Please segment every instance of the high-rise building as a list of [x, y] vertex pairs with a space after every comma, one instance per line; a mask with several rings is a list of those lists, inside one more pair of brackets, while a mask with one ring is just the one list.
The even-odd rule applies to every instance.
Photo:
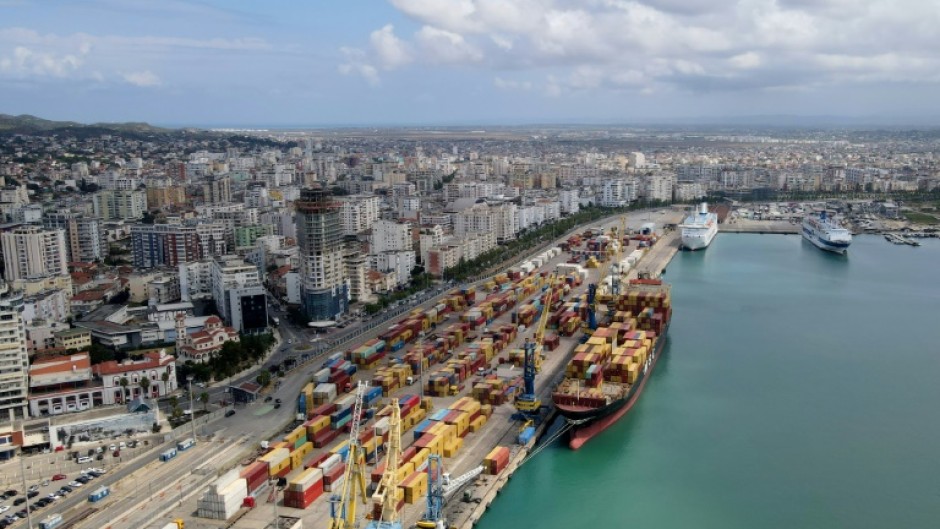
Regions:
[[26, 417], [28, 384], [28, 356], [25, 327], [21, 315], [23, 308], [23, 298], [21, 294], [11, 292], [8, 285], [0, 283], [0, 415], [6, 415], [2, 420], [12, 420], [15, 416]]
[[60, 229], [46, 230], [36, 226], [25, 226], [0, 234], [4, 261], [5, 279], [10, 282], [26, 278], [38, 277], [52, 275], [63, 275], [68, 273], [66, 248], [64, 231]]
[[228, 177], [221, 177], [216, 176], [212, 177], [208, 177], [206, 181], [203, 185], [203, 196], [205, 203], [227, 203], [232, 201], [231, 184], [231, 179]]
[[213, 258], [211, 272], [212, 293], [219, 314], [227, 324], [239, 332], [251, 333], [264, 331], [267, 327], [267, 308], [265, 293], [257, 267], [246, 262], [241, 258], [234, 255]]
[[165, 182], [154, 186], [146, 187], [146, 198], [148, 207], [156, 209], [165, 207], [182, 205], [187, 202], [185, 189], [183, 186], [174, 184], [169, 182]]
[[102, 220], [94, 217], [88, 217], [71, 212], [47, 212], [43, 218], [43, 225], [50, 229], [62, 229], [65, 234], [67, 257], [68, 262], [88, 262], [101, 261], [109, 256], [109, 248], [106, 231]]
[[300, 252], [301, 300], [305, 315], [312, 320], [331, 320], [348, 310], [348, 287], [343, 259], [342, 232], [340, 217], [340, 203], [334, 200], [329, 191], [316, 188], [302, 190], [300, 199], [295, 202], [296, 214], [297, 240]]
[[162, 265], [175, 267], [182, 263], [202, 259], [202, 249], [199, 243], [199, 236], [195, 227], [184, 226], [177, 224], [138, 224], [131, 227], [133, 261], [135, 268], [151, 268]]
[[95, 215], [104, 220], [129, 220], [140, 219], [147, 210], [147, 202], [146, 193], [142, 190], [105, 190], [97, 193], [93, 196], [93, 206]]
[[411, 226], [406, 223], [401, 223], [384, 220], [377, 220], [372, 227], [372, 235], [370, 243], [370, 253], [375, 254], [391, 251], [406, 251], [412, 249]]

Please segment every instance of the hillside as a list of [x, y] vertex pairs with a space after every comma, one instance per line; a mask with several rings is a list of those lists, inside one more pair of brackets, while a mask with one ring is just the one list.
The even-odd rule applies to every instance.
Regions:
[[105, 123], [85, 124], [69, 121], [53, 121], [26, 114], [16, 116], [5, 114], [0, 114], [0, 134], [57, 134], [69, 132], [75, 134], [89, 133], [96, 134], [106, 134], [110, 132], [143, 134], [166, 133], [172, 132], [172, 130], [153, 126], [146, 123], [129, 122], [125, 123]]

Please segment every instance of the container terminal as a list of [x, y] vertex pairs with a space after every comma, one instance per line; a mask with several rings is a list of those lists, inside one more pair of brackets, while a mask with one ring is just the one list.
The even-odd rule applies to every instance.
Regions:
[[[622, 249], [635, 259], [620, 271], [625, 279], [660, 276], [680, 246], [679, 232], [661, 227], [677, 225], [684, 213], [679, 208], [654, 216], [640, 212], [590, 225], [493, 278], [450, 292], [355, 347], [309, 361], [308, 376], [293, 404], [303, 420], [281, 425], [280, 433], [259, 444], [243, 437], [230, 437], [223, 425], [203, 442], [165, 462], [154, 461], [113, 485], [111, 502], [70, 521], [69, 527], [162, 528], [181, 523], [189, 527], [259, 529], [269, 527], [277, 515], [283, 527], [432, 527], [446, 520], [446, 527], [472, 528], [518, 466], [539, 451], [539, 439], [552, 421], [551, 396], [576, 345], [582, 340], [583, 309], [589, 285], [596, 285], [609, 267], [605, 241], [617, 233], [657, 232]], [[526, 343], [539, 338], [541, 367], [528, 388]], [[192, 471], [180, 481], [162, 475], [165, 467], [186, 464]], [[389, 454], [397, 454], [397, 472], [388, 472]], [[534, 410], [524, 410], [526, 400], [541, 404]], [[351, 449], [351, 433], [359, 440]]]

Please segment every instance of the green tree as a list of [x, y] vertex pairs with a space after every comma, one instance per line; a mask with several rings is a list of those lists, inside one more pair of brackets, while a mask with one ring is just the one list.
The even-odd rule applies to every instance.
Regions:
[[149, 396], [148, 391], [151, 385], [151, 382], [147, 376], [142, 376], [138, 384], [142, 391], [144, 397]]
[[207, 406], [209, 402], [210, 398], [210, 396], [208, 392], [202, 392], [199, 397], [200, 402], [203, 404], [204, 410], [205, 411], [207, 411]]
[[256, 378], [257, 383], [264, 387], [268, 386], [271, 381], [271, 373], [267, 370], [262, 370]]
[[177, 396], [176, 395], [172, 395], [169, 399], [169, 403], [171, 408], [175, 408], [174, 409], [179, 407], [179, 400]]
[[126, 377], [122, 377], [119, 381], [119, 385], [121, 386], [122, 390], [122, 395], [125, 401], [127, 398], [127, 389], [129, 385], [129, 381]]
[[164, 394], [166, 394], [168, 387], [168, 382], [170, 378], [170, 377], [169, 373], [165, 371], [161, 376], [161, 378], [164, 384], [163, 386], [164, 388]]

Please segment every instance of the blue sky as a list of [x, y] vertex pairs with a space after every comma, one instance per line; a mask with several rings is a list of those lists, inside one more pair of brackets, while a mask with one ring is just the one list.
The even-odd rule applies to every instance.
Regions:
[[394, 124], [638, 123], [651, 121], [763, 115], [846, 116], [882, 121], [922, 123], [938, 116], [935, 100], [940, 76], [940, 12], [933, 1], [903, 0], [742, 0], [716, 3], [697, 0], [323, 0], [289, 1], [0, 0], [0, 112], [85, 121], [147, 121], [160, 124], [256, 126]]

